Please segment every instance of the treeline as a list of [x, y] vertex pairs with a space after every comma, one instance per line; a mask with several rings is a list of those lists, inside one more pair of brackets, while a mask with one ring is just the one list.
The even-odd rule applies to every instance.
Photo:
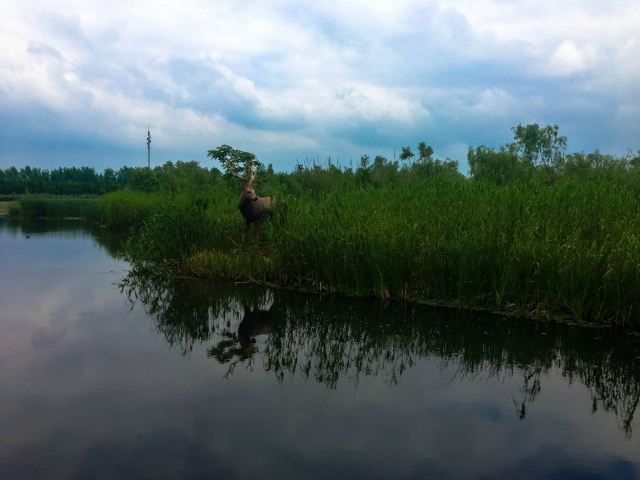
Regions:
[[90, 167], [62, 167], [50, 170], [27, 166], [20, 169], [13, 167], [0, 170], [0, 194], [5, 195], [38, 194], [67, 195], [95, 195], [107, 193], [126, 188], [138, 191], [175, 191], [188, 188], [198, 188], [210, 184], [213, 179], [220, 177], [221, 173], [214, 169], [210, 170], [202, 167], [195, 161], [187, 162], [179, 161], [175, 163], [169, 162], [152, 170], [142, 167], [122, 167], [116, 170], [108, 168], [101, 173]]
[[92, 167], [63, 167], [50, 170], [27, 166], [20, 169], [13, 167], [0, 170], [0, 194], [10, 195], [35, 193], [40, 194], [44, 193], [61, 195], [66, 194], [100, 194], [110, 192], [125, 187], [130, 181], [135, 169], [124, 167], [116, 171], [109, 168], [102, 173], [98, 173]]
[[488, 181], [497, 185], [533, 180], [551, 183], [563, 178], [602, 179], [636, 185], [640, 177], [640, 150], [635, 155], [630, 151], [624, 156], [620, 157], [604, 154], [597, 150], [591, 153], [584, 152], [565, 154], [567, 138], [559, 134], [559, 129], [557, 125], [541, 127], [537, 124], [513, 127], [514, 141], [497, 149], [481, 146], [469, 149], [468, 158], [470, 176], [475, 179]]
[[[567, 137], [560, 135], [558, 125], [539, 126], [535, 124], [513, 127], [514, 141], [499, 148], [480, 146], [468, 148], [469, 178], [499, 185], [526, 182], [549, 184], [568, 178], [607, 180], [632, 186], [640, 185], [640, 151], [622, 156], [607, 155], [597, 151], [566, 154]], [[214, 167], [207, 168], [194, 161], [186, 162], [169, 162], [150, 170], [143, 167], [123, 167], [117, 170], [107, 168], [101, 173], [90, 167], [63, 167], [52, 170], [29, 167], [0, 169], [0, 195], [39, 194], [69, 195], [102, 194], [124, 189], [145, 192], [175, 193], [182, 191], [199, 191], [237, 189], [237, 182], [231, 175], [222, 173]], [[303, 192], [322, 192], [339, 190], [346, 187], [377, 186], [406, 182], [411, 178], [439, 175], [462, 177], [456, 160], [434, 158], [433, 148], [422, 141], [414, 152], [411, 147], [402, 147], [398, 160], [392, 160], [380, 155], [373, 157], [362, 155], [356, 165], [337, 165], [328, 158], [323, 162], [315, 161], [299, 163], [291, 173], [275, 172], [271, 165], [265, 166], [256, 161], [258, 185], [279, 194], [297, 194]]]

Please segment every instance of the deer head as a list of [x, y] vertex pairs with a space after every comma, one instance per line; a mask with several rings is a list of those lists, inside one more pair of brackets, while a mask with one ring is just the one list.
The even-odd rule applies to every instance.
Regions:
[[245, 183], [241, 195], [241, 200], [243, 200], [246, 202], [253, 202], [257, 201], [259, 197], [257, 195], [255, 191], [255, 189], [252, 183]]

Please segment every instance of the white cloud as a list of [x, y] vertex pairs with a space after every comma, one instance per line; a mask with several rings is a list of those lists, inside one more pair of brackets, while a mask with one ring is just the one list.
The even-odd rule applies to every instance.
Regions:
[[552, 74], [556, 74], [562, 76], [583, 72], [588, 66], [585, 56], [576, 46], [572, 41], [563, 41], [554, 51], [549, 60], [549, 68]]
[[503, 117], [507, 116], [513, 112], [517, 105], [517, 101], [513, 96], [501, 89], [497, 88], [492, 88], [481, 91], [477, 101], [473, 106], [472, 109], [477, 114]]
[[[344, 127], [370, 129], [372, 138], [380, 131], [438, 132], [444, 145], [464, 144], [457, 131], [486, 132], [486, 117], [505, 122], [536, 118], [554, 123], [554, 114], [570, 119], [577, 105], [587, 105], [573, 129], [603, 101], [601, 110], [613, 120], [619, 108], [639, 102], [640, 49], [640, 3], [618, 0], [603, 6], [601, 2], [570, 0], [560, 7], [550, 0], [485, 0], [373, 2], [359, 1], [295, 4], [278, 1], [220, 2], [113, 2], [61, 0], [56, 2], [0, 0], [0, 101], [10, 103], [16, 113], [22, 105], [40, 105], [61, 113], [69, 130], [78, 135], [98, 133], [113, 142], [137, 144], [148, 122], [156, 126], [154, 141], [158, 147], [186, 148], [203, 141], [261, 139], [264, 150], [276, 152], [280, 148], [316, 148], [324, 144], [345, 147], [345, 139], [332, 136]], [[562, 88], [571, 89], [571, 102], [564, 101]]]

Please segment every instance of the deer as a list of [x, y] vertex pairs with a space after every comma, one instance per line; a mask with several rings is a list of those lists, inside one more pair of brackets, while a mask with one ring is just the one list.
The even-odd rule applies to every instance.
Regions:
[[[243, 186], [238, 203], [239, 210], [244, 218], [245, 224], [242, 236], [242, 244], [244, 244], [249, 232], [251, 224], [255, 225], [256, 244], [259, 244], [259, 232], [261, 224], [266, 220], [278, 213], [286, 215], [287, 209], [286, 203], [273, 197], [261, 197], [257, 195], [255, 190], [256, 172], [257, 168], [260, 164], [253, 153], [236, 150], [226, 144], [208, 152], [208, 156], [220, 161], [227, 172], [243, 182]], [[244, 175], [238, 172], [238, 168], [241, 162]]]
[[268, 309], [258, 308], [252, 308], [243, 304], [244, 313], [235, 333], [226, 330], [220, 333], [225, 338], [207, 350], [207, 356], [217, 359], [221, 364], [230, 363], [225, 378], [230, 378], [238, 364], [242, 364], [252, 367], [255, 355], [259, 350], [256, 344], [256, 337], [263, 335], [271, 335], [281, 313], [274, 308], [274, 303]]

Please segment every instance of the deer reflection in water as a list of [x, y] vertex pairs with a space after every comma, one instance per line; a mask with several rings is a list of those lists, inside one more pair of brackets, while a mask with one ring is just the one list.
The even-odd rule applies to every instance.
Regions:
[[248, 304], [243, 305], [244, 313], [235, 333], [230, 330], [231, 326], [230, 321], [220, 333], [223, 339], [207, 350], [207, 356], [216, 359], [222, 364], [229, 363], [229, 369], [225, 375], [226, 379], [232, 374], [235, 368], [239, 363], [246, 364], [249, 368], [253, 367], [254, 356], [259, 350], [257, 344], [256, 337], [271, 334], [273, 325], [275, 321], [274, 303], [272, 302], [269, 309], [252, 308]]

